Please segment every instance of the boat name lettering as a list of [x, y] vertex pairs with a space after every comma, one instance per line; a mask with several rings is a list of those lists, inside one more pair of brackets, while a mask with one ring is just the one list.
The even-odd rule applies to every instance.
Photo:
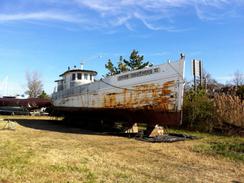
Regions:
[[130, 74], [126, 74], [124, 75], [118, 76], [118, 81], [129, 79], [137, 77], [139, 77], [152, 74], [155, 73], [157, 73], [161, 70], [159, 68], [155, 68], [153, 69], [147, 70], [136, 72]]

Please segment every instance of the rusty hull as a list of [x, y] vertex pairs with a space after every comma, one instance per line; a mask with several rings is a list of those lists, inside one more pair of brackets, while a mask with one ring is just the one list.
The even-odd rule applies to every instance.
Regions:
[[[174, 80], [166, 82], [161, 85], [157, 84], [147, 84], [135, 86], [131, 89], [120, 89], [121, 92], [106, 93], [103, 97], [103, 107], [98, 108], [76, 107], [54, 107], [54, 111], [56, 115], [67, 116], [78, 119], [91, 120], [89, 119], [96, 120], [106, 122], [124, 122], [133, 125], [135, 122], [148, 124], [149, 126], [162, 125], [173, 126], [177, 126], [181, 124], [181, 111], [177, 111], [175, 86], [176, 82]], [[95, 103], [96, 101], [92, 99], [92, 103]]]
[[167, 111], [172, 112], [176, 110], [176, 94], [174, 88], [176, 82], [173, 80], [174, 81], [169, 81], [162, 84], [162, 87], [158, 84], [146, 84], [135, 86], [131, 89], [122, 89], [122, 92], [112, 93], [108, 93], [104, 95], [104, 97], [103, 104], [104, 108], [108, 108], [131, 109], [141, 109], [146, 110], [163, 111]]

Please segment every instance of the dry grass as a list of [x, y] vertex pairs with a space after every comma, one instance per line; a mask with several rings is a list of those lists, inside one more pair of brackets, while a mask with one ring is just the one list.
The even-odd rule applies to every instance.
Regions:
[[218, 118], [219, 123], [223, 123], [223, 122], [227, 123], [240, 127], [244, 128], [244, 101], [243, 101], [237, 96], [236, 96], [217, 95], [216, 95], [214, 99], [214, 100], [216, 111]]
[[[203, 145], [210, 141], [227, 138], [203, 134], [196, 134], [205, 137], [199, 140], [179, 142], [169, 144], [165, 143], [160, 143], [156, 144], [138, 141], [129, 138], [91, 133], [79, 129], [69, 128], [59, 125], [59, 121], [48, 122], [44, 117], [42, 120], [32, 119], [25, 120], [24, 117], [21, 119], [11, 119], [18, 122], [15, 127], [15, 130], [0, 130], [0, 182], [10, 183], [11, 182], [81, 182], [221, 182], [244, 181], [244, 163], [241, 161], [233, 161], [227, 158], [200, 153], [195, 151], [195, 147]], [[243, 138], [236, 137], [235, 139], [244, 143]], [[0, 129], [5, 124], [0, 119]]]

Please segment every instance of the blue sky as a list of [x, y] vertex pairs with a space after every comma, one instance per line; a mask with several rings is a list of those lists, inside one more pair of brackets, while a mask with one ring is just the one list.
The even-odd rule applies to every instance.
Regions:
[[163, 63], [169, 59], [174, 60], [178, 59], [181, 52], [186, 54], [186, 78], [191, 80], [191, 68], [190, 64], [192, 59], [203, 59], [205, 69], [217, 80], [224, 83], [230, 80], [233, 74], [237, 70], [244, 73], [244, 0], [118, 0], [0, 0], [0, 95], [23, 93], [26, 89], [25, 72], [38, 71], [41, 75], [45, 90], [50, 94], [55, 86], [54, 80], [69, 66], [79, 65], [81, 61], [85, 64], [85, 69], [92, 69], [98, 71], [98, 78], [106, 72], [104, 65], [110, 57], [115, 63], [121, 55], [127, 58], [132, 49], [138, 50], [140, 54], [144, 55], [145, 59], [155, 64]]

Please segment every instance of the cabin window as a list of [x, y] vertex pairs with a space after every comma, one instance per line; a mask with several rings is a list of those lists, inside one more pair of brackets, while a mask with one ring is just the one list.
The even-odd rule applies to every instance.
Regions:
[[76, 74], [74, 72], [72, 75], [72, 80], [75, 80], [76, 76]]
[[118, 77], [119, 82], [121, 80], [129, 79], [129, 74], [125, 74], [127, 75], [122, 75]]
[[81, 73], [78, 73], [77, 76], [78, 80], [81, 80], [82, 78], [82, 77]]
[[90, 79], [92, 82], [92, 75], [90, 75]]
[[159, 68], [154, 68], [154, 73], [155, 73], [159, 72]]
[[88, 74], [84, 74], [84, 79], [87, 80], [88, 80]]

